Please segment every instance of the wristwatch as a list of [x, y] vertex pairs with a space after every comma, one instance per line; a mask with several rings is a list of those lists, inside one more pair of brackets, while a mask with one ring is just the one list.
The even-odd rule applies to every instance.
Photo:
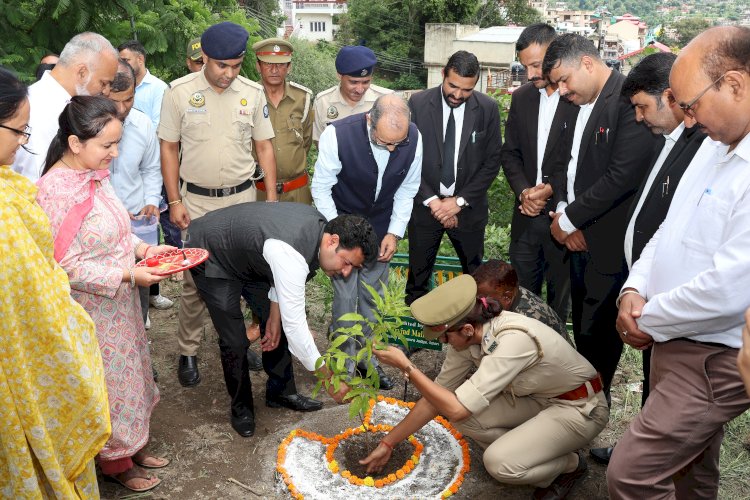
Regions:
[[462, 208], [468, 206], [468, 204], [464, 198], [460, 196], [456, 198], [456, 202], [457, 206]]

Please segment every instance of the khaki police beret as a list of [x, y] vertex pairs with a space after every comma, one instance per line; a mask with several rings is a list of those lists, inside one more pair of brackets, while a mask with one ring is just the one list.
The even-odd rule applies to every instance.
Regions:
[[278, 38], [270, 38], [254, 43], [252, 48], [255, 53], [258, 60], [268, 63], [286, 63], [291, 61], [293, 49], [292, 44], [286, 40]]
[[431, 340], [437, 339], [448, 328], [454, 325], [467, 316], [476, 302], [477, 286], [474, 278], [469, 275], [464, 274], [444, 283], [413, 302], [410, 307], [412, 315], [415, 319], [424, 325], [424, 335], [426, 339]]

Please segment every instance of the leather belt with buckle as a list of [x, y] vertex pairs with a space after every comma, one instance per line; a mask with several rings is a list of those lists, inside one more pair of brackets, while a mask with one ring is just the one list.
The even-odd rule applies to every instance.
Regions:
[[[307, 171], [298, 177], [289, 181], [276, 183], [276, 192], [279, 194], [285, 193], [304, 187], [308, 182], [308, 176]], [[256, 188], [261, 191], [266, 191], [266, 186], [263, 180], [256, 181]]]
[[204, 188], [191, 183], [186, 183], [186, 188], [188, 192], [202, 196], [215, 197], [224, 197], [240, 193], [253, 186], [253, 182], [250, 178], [244, 182], [236, 186], [221, 188]]
[[[556, 399], [560, 399], [573, 401], [586, 398], [589, 396], [586, 382], [578, 387], [572, 390], [557, 396]], [[591, 385], [594, 394], [602, 391], [603, 386], [599, 372], [595, 377], [588, 381]]]

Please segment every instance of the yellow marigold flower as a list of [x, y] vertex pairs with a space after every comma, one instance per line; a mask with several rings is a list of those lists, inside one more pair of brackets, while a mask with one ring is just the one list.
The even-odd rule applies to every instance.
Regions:
[[373, 487], [375, 482], [374, 483], [374, 479], [370, 476], [367, 476], [363, 481], [364, 486], [366, 486]]

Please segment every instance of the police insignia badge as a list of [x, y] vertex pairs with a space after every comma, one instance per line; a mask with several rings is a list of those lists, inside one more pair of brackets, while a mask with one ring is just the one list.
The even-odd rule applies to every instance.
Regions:
[[368, 70], [367, 69], [363, 69], [361, 72], [361, 76], [366, 76], [368, 74]]
[[263, 108], [263, 112], [264, 118], [268, 118], [269, 116], [269, 111], [267, 103]]
[[243, 97], [240, 101], [240, 103], [242, 106], [246, 106], [247, 104], [247, 100], [244, 98]]
[[273, 52], [280, 52], [281, 50], [279, 45], [274, 45], [273, 50]]
[[339, 115], [338, 111], [336, 107], [332, 105], [328, 107], [327, 112], [327, 118], [332, 119], [336, 119]]
[[196, 92], [191, 95], [189, 100], [189, 104], [194, 107], [201, 107], [205, 105], [205, 99], [204, 95], [200, 92]]

